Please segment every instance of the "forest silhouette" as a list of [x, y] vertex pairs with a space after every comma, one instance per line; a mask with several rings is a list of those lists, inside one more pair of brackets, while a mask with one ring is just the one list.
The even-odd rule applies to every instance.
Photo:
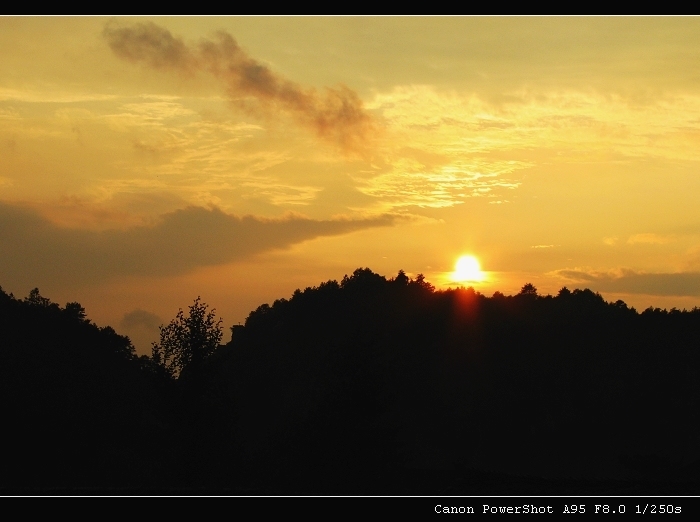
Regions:
[[[152, 357], [137, 356], [130, 340], [110, 327], [96, 327], [78, 302], [61, 307], [35, 290], [22, 300], [0, 289], [0, 380], [2, 403], [4, 465], [0, 467], [0, 493], [131, 492], [261, 494], [680, 494], [697, 491], [700, 464], [700, 311], [650, 308], [640, 313], [621, 301], [607, 302], [591, 289], [560, 290], [556, 296], [539, 294], [533, 284], [525, 284], [519, 294], [485, 296], [471, 288], [437, 290], [421, 275], [411, 279], [402, 271], [390, 279], [360, 267], [349, 276], [295, 291], [291, 297], [257, 307], [242, 325], [233, 326], [231, 342], [211, 348], [220, 325], [200, 300], [163, 328]], [[186, 352], [178, 352], [178, 341], [196, 321], [204, 321], [211, 335], [190, 335]], [[198, 337], [211, 343], [198, 349]]]

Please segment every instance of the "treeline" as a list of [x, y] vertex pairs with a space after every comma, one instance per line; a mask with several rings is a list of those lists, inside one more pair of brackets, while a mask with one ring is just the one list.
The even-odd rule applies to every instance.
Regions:
[[528, 475], [586, 477], [670, 477], [698, 458], [700, 387], [700, 309], [689, 311], [649, 309], [640, 314], [620, 301], [610, 304], [592, 290], [561, 290], [557, 296], [539, 296], [532, 285], [525, 285], [519, 295], [486, 297], [471, 289], [436, 291], [421, 278], [411, 282], [403, 273], [389, 280], [366, 269], [359, 269], [339, 283], [332, 280], [251, 312], [243, 329], [235, 333], [228, 360], [219, 365], [224, 378], [216, 382], [227, 389], [241, 418], [236, 435], [254, 461], [272, 459], [268, 465], [288, 459], [288, 475], [314, 461], [313, 469], [356, 468], [356, 477], [362, 476], [362, 470], [383, 465], [395, 468], [450, 469], [480, 468]]
[[[162, 372], [146, 357], [137, 357], [129, 339], [116, 333], [111, 327], [98, 327], [87, 319], [84, 308], [78, 303], [68, 303], [64, 308], [44, 297], [35, 288], [23, 301], [0, 289], [0, 421], [3, 427], [2, 446], [3, 459], [0, 468], [0, 491], [43, 491], [121, 487], [140, 488], [161, 481], [166, 484], [174, 451], [173, 434], [177, 430], [168, 406], [171, 383], [162, 377]], [[152, 447], [156, 440], [160, 449]]]
[[[6, 489], [23, 484], [45, 487], [204, 487], [244, 493], [332, 494], [475, 493], [474, 477], [484, 471], [510, 476], [602, 481], [614, 479], [659, 484], [696, 483], [700, 424], [700, 311], [648, 309], [640, 313], [620, 301], [609, 303], [593, 291], [563, 289], [555, 296], [539, 296], [534, 286], [526, 284], [518, 295], [487, 297], [469, 288], [438, 291], [421, 276], [411, 280], [403, 271], [390, 280], [367, 269], [357, 269], [352, 275], [309, 288], [252, 311], [243, 326], [234, 327], [232, 342], [213, 351], [196, 370], [184, 371], [176, 378], [150, 358], [135, 356], [127, 338], [90, 323], [78, 303], [61, 308], [35, 293], [21, 301], [0, 291], [1, 370], [6, 424], [12, 426], [14, 448], [22, 448], [3, 478]], [[496, 480], [478, 494], [504, 492]], [[31, 460], [34, 474], [21, 461]]]

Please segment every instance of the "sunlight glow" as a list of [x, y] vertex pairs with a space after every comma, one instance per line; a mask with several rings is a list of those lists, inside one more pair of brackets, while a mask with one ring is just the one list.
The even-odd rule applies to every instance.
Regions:
[[485, 273], [481, 271], [480, 264], [476, 257], [469, 255], [464, 255], [459, 258], [456, 263], [454, 272], [452, 274], [452, 279], [456, 281], [482, 282], [485, 278]]

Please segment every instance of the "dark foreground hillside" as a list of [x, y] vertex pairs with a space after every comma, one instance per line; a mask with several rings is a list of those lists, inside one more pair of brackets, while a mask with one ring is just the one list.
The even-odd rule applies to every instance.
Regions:
[[364, 268], [339, 283], [332, 281], [258, 308], [235, 334], [231, 345], [212, 358], [210, 383], [235, 412], [235, 439], [242, 465], [294, 477], [305, 470], [325, 476], [343, 472], [358, 477], [400, 469], [413, 476], [420, 470], [457, 474], [468, 469], [556, 479], [641, 480], [681, 478], [699, 457], [700, 355], [700, 309], [691, 312], [648, 310], [639, 314], [621, 302], [608, 303], [590, 290], [561, 291], [558, 296], [540, 296], [528, 284], [519, 295], [486, 297], [467, 289], [437, 292], [421, 279], [413, 282], [401, 274], [390, 281]]
[[[50, 491], [56, 488], [105, 488], [117, 485], [139, 488], [166, 479], [171, 468], [174, 426], [167, 426], [168, 418], [166, 389], [171, 383], [158, 378], [158, 372], [147, 358], [137, 358], [128, 338], [118, 335], [111, 327], [99, 328], [86, 319], [85, 310], [77, 303], [68, 303], [64, 309], [42, 297], [36, 289], [22, 301], [0, 290], [0, 420], [3, 426], [1, 442], [0, 491]], [[153, 446], [156, 440], [159, 447], [157, 452]]]
[[530, 284], [517, 295], [485, 297], [469, 289], [437, 291], [420, 277], [413, 281], [402, 273], [389, 280], [365, 268], [338, 282], [330, 281], [252, 311], [243, 327], [234, 327], [232, 342], [216, 350], [201, 367], [173, 380], [149, 359], [134, 357], [127, 339], [92, 325], [72, 308], [22, 301], [0, 294], [2, 347], [3, 415], [12, 429], [12, 467], [3, 470], [3, 486], [78, 488], [89, 486], [173, 491], [213, 491], [237, 494], [687, 494], [697, 492], [700, 430], [700, 311], [647, 310], [640, 314], [623, 303], [607, 303], [591, 290], [561, 290], [557, 296], [540, 296]]

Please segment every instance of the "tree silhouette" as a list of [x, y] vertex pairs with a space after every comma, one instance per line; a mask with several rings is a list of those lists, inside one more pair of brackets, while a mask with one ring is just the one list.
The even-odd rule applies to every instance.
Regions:
[[435, 289], [434, 285], [425, 280], [425, 276], [421, 273], [419, 273], [416, 277], [416, 278], [412, 283], [432, 293]]
[[536, 287], [532, 284], [531, 283], [527, 283], [521, 288], [520, 295], [535, 296], [537, 296], [537, 291]]
[[394, 283], [400, 286], [406, 286], [411, 281], [402, 269], [398, 271], [398, 275], [393, 279]]
[[152, 354], [153, 361], [164, 369], [170, 375], [174, 377], [180, 377], [183, 371], [190, 369], [196, 370], [201, 364], [219, 345], [222, 338], [222, 319], [215, 320], [215, 309], [208, 311], [208, 305], [202, 302], [199, 296], [194, 302], [189, 308], [189, 316], [185, 316], [183, 310], [179, 310], [175, 318], [166, 326], [160, 325], [160, 343], [153, 343]]
[[25, 302], [31, 305], [44, 307], [48, 307], [52, 305], [51, 300], [42, 296], [41, 295], [38, 288], [35, 288], [30, 291], [29, 297], [25, 298]]

